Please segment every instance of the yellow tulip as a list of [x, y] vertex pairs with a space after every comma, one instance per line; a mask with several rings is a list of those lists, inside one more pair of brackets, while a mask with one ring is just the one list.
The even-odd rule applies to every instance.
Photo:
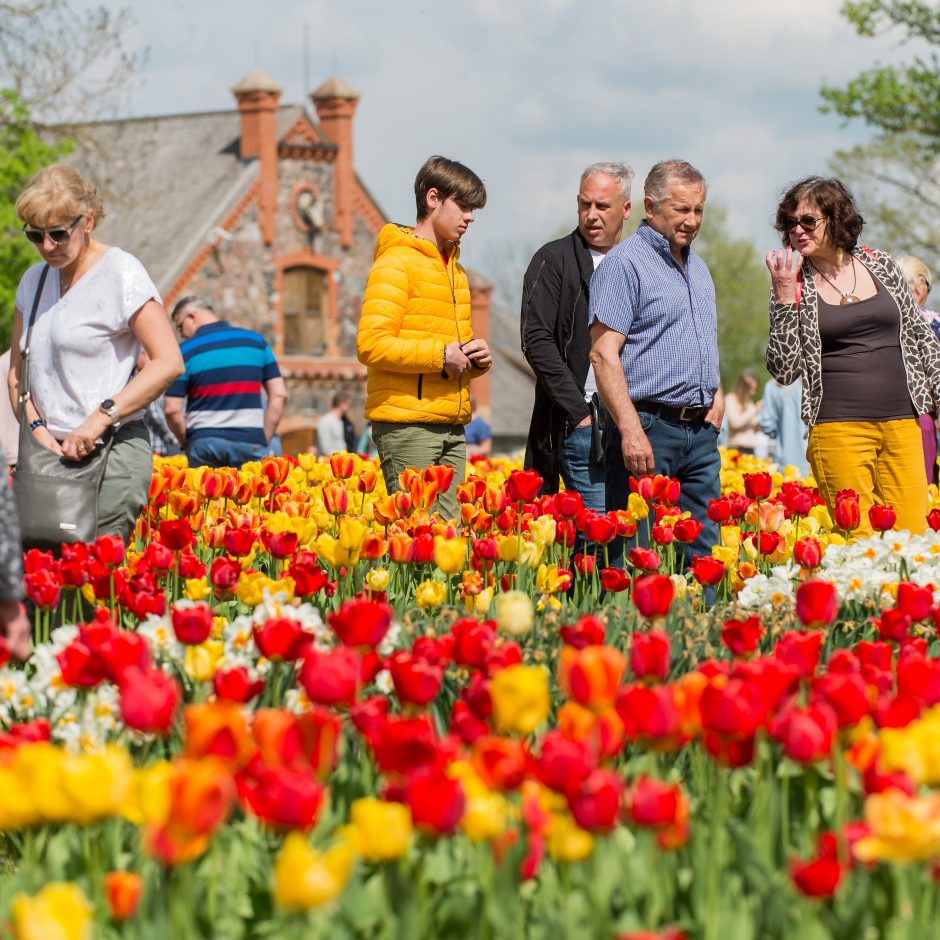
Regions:
[[639, 521], [645, 519], [649, 513], [649, 507], [645, 499], [637, 493], [631, 492], [628, 497], [626, 509], [631, 518], [635, 521]]
[[553, 516], [549, 515], [544, 515], [529, 521], [528, 526], [532, 539], [543, 547], [554, 544], [556, 536], [556, 522]]
[[49, 743], [41, 742], [16, 748], [13, 765], [21, 779], [29, 780], [32, 800], [41, 819], [52, 822], [66, 821], [70, 819], [70, 801], [63, 787], [61, 768], [63, 752]]
[[342, 892], [348, 880], [354, 861], [353, 849], [344, 841], [340, 841], [322, 852], [311, 847], [302, 833], [294, 831], [287, 836], [275, 862], [273, 876], [275, 901], [280, 908], [288, 911], [303, 912], [318, 908], [337, 898]]
[[204, 600], [209, 595], [211, 590], [207, 580], [204, 576], [203, 578], [186, 579], [183, 592], [183, 596], [194, 601], [199, 601]]
[[171, 806], [171, 797], [169, 787], [171, 781], [172, 769], [168, 761], [161, 760], [139, 769], [134, 773], [124, 805], [120, 808], [120, 816], [138, 827], [147, 822], [157, 826], [163, 825], [169, 817]]
[[732, 548], [722, 545], [717, 545], [712, 547], [711, 553], [713, 557], [722, 562], [727, 568], [734, 564], [738, 558], [738, 552], [737, 548]]
[[368, 588], [374, 592], [382, 592], [388, 589], [390, 578], [389, 570], [385, 568], [375, 568], [368, 571], [365, 576], [365, 581]]
[[424, 609], [440, 606], [444, 601], [446, 597], [446, 585], [441, 582], [430, 580], [425, 580], [419, 584], [416, 590], [416, 597], [415, 602], [419, 608]]
[[502, 669], [492, 678], [490, 689], [495, 723], [499, 729], [509, 732], [516, 732], [525, 735], [532, 733], [548, 716], [550, 709], [550, 701], [548, 675], [544, 668], [537, 666], [527, 666], [519, 664]]
[[197, 646], [187, 646], [183, 666], [187, 675], [198, 682], [210, 681], [214, 676], [219, 662], [224, 654], [224, 645], [221, 641], [209, 640]]
[[461, 571], [465, 564], [467, 555], [467, 544], [465, 540], [458, 538], [446, 538], [439, 536], [434, 538], [433, 549], [434, 562], [441, 571], [448, 575], [452, 575]]
[[549, 827], [547, 849], [550, 856], [559, 861], [572, 862], [581, 861], [589, 857], [593, 851], [594, 841], [592, 834], [577, 826], [572, 817], [567, 812], [554, 815]]
[[92, 936], [92, 925], [93, 907], [79, 887], [73, 883], [54, 882], [46, 885], [33, 897], [18, 893], [11, 902], [11, 914], [14, 940], [89, 940]]
[[515, 637], [523, 636], [532, 630], [534, 623], [534, 613], [532, 601], [526, 593], [514, 590], [501, 593], [496, 597], [495, 604], [496, 618], [498, 627], [502, 632]]
[[83, 754], [68, 754], [63, 757], [61, 765], [62, 787], [70, 803], [70, 819], [80, 824], [87, 824], [118, 814], [130, 790], [134, 764], [127, 752], [115, 746], [110, 746], [100, 751]]
[[740, 547], [742, 539], [742, 534], [740, 528], [736, 526], [720, 526], [720, 533], [721, 545], [726, 548], [733, 550], [736, 558]]
[[489, 611], [493, 596], [493, 587], [482, 590], [479, 594], [468, 594], [464, 596], [464, 606], [466, 611], [471, 614], [477, 614], [486, 615]]
[[355, 800], [350, 807], [350, 824], [344, 831], [350, 836], [357, 851], [364, 858], [371, 861], [386, 861], [399, 858], [407, 852], [412, 840], [412, 820], [408, 807], [402, 804], [387, 802], [371, 797]]
[[27, 827], [42, 820], [33, 799], [33, 781], [12, 767], [0, 766], [0, 793], [4, 794], [0, 802], [0, 831], [8, 832]]
[[924, 796], [910, 796], [894, 788], [867, 796], [863, 815], [871, 833], [854, 844], [853, 853], [863, 862], [882, 860], [903, 862], [928, 860], [940, 854], [940, 793], [932, 792]]

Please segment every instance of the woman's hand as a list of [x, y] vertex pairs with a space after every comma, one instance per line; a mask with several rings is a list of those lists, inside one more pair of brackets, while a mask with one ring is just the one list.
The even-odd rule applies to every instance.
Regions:
[[97, 443], [111, 426], [110, 418], [101, 411], [96, 411], [91, 415], [76, 429], [68, 434], [61, 446], [61, 453], [67, 460], [80, 461], [92, 454], [98, 445]]
[[796, 303], [797, 297], [797, 287], [802, 261], [802, 257], [799, 252], [788, 247], [772, 250], [766, 254], [765, 261], [771, 275], [774, 300], [779, 303], [788, 304]]
[[38, 426], [32, 433], [39, 444], [62, 457], [62, 449], [60, 444], [45, 426]]

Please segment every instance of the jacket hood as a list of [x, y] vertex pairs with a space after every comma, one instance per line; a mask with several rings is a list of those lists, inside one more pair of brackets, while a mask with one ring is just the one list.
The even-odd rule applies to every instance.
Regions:
[[[440, 255], [435, 244], [428, 239], [418, 236], [414, 236], [414, 227], [391, 223], [387, 223], [380, 230], [375, 248], [374, 259], [378, 258], [391, 249], [403, 247], [419, 251], [431, 257], [438, 258]], [[459, 244], [451, 242], [449, 244], [448, 258], [453, 259], [459, 258]]]

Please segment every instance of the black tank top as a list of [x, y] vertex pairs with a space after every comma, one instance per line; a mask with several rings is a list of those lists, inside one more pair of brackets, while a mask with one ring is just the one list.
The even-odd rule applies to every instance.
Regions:
[[833, 305], [818, 297], [819, 326], [822, 349], [822, 372], [823, 394], [817, 422], [848, 421], [885, 421], [915, 417], [916, 413], [908, 390], [900, 343], [900, 310], [891, 295], [876, 282], [878, 292], [875, 296], [853, 304]]

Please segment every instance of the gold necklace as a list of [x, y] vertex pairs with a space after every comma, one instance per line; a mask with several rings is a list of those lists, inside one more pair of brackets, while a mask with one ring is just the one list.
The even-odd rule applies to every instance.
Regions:
[[828, 277], [821, 271], [810, 261], [810, 265], [813, 269], [819, 275], [840, 294], [840, 305], [845, 305], [859, 302], [861, 300], [854, 293], [857, 283], [857, 274], [853, 258], [852, 262], [853, 278], [853, 285], [851, 291], [843, 291]]

